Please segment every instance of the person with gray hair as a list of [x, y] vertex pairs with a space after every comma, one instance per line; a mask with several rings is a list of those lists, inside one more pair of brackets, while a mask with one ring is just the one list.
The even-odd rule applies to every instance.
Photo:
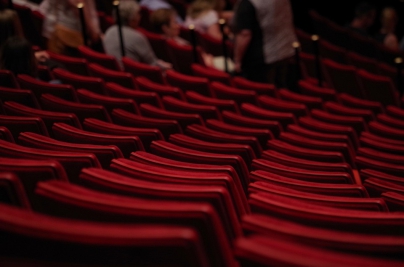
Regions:
[[[140, 20], [140, 6], [135, 0], [125, 0], [124, 1], [120, 1], [119, 8], [120, 17], [122, 25], [122, 37], [124, 45], [125, 56], [134, 60], [140, 62], [161, 67], [163, 69], [167, 69], [172, 68], [171, 64], [157, 58], [147, 38], [140, 32], [136, 30]], [[116, 24], [107, 29], [103, 41], [104, 49], [107, 54], [115, 56], [122, 67], [121, 58], [121, 50], [119, 32], [119, 26]], [[113, 16], [117, 22], [117, 15], [115, 10]]]

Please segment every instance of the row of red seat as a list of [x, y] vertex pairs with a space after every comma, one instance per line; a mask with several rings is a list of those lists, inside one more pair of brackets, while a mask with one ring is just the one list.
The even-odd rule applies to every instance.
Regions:
[[[0, 180], [0, 192], [6, 192], [3, 202], [25, 208], [25, 211], [2, 205], [0, 231], [5, 238], [0, 240], [1, 259], [10, 264], [32, 262], [44, 263], [124, 265], [123, 260], [139, 265], [176, 266], [265, 266], [279, 264], [283, 266], [323, 266], [327, 264], [365, 266], [396, 266], [402, 264], [404, 244], [402, 239], [403, 217], [402, 161], [403, 141], [402, 129], [404, 114], [401, 108], [325, 90], [303, 80], [298, 84], [305, 95], [245, 81], [246, 87], [236, 87], [233, 78], [227, 86], [209, 78], [206, 94], [191, 87], [193, 77], [173, 73], [183, 84], [170, 96], [166, 85], [148, 82], [152, 89], [124, 88], [100, 78], [105, 90], [83, 89], [79, 82], [84, 76], [75, 76], [77, 85], [70, 84], [72, 96], [54, 95], [53, 85], [44, 83], [28, 88], [29, 81], [20, 89], [5, 89], [2, 93], [1, 138], [8, 141], [0, 141], [1, 156], [0, 169], [4, 178]], [[73, 251], [72, 257], [66, 258], [62, 251]], [[39, 242], [34, 251], [24, 247]], [[198, 105], [192, 105], [192, 98], [201, 101]], [[62, 74], [72, 75], [66, 71], [54, 70]], [[151, 231], [162, 233], [157, 238]], [[221, 90], [211, 90], [215, 86]]]

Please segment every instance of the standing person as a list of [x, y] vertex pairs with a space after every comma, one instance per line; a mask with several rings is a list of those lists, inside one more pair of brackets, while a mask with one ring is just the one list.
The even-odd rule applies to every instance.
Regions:
[[47, 4], [47, 8], [45, 12], [45, 19], [44, 24], [49, 35], [48, 50], [55, 53], [70, 55], [77, 55], [77, 46], [85, 44], [82, 35], [82, 30], [79, 12], [76, 4], [83, 3], [84, 5], [83, 10], [85, 19], [88, 37], [91, 45], [95, 46], [100, 43], [101, 39], [101, 29], [100, 29], [98, 16], [94, 0], [47, 0], [43, 1]]
[[[139, 62], [158, 66], [163, 69], [167, 69], [172, 68], [171, 64], [162, 60], [157, 59], [151, 46], [146, 37], [140, 32], [136, 30], [140, 20], [140, 5], [135, 1], [121, 1], [119, 5], [119, 9], [122, 26], [122, 33], [125, 52], [125, 56]], [[106, 53], [115, 57], [122, 66], [121, 57], [121, 49], [119, 35], [119, 28], [116, 24], [108, 28], [103, 39], [104, 48]], [[113, 13], [116, 20], [116, 12]]]
[[294, 49], [291, 44], [297, 40], [294, 28], [292, 10], [289, 0], [241, 0], [236, 4], [233, 25], [235, 35], [234, 58], [235, 68], [235, 72], [239, 73], [249, 80], [267, 83], [273, 83], [278, 87], [289, 87], [289, 76], [291, 63], [293, 62]]
[[380, 23], [381, 21], [381, 27], [380, 29], [375, 36], [375, 39], [381, 43], [385, 46], [393, 50], [398, 51], [399, 49], [399, 41], [397, 37], [395, 32], [396, 30], [396, 26], [398, 22], [398, 18], [396, 10], [392, 7], [385, 7], [381, 12]]

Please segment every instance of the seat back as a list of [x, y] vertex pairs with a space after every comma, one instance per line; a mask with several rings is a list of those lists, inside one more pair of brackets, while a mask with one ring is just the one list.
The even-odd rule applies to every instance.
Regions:
[[212, 96], [211, 91], [209, 87], [209, 81], [207, 78], [191, 76], [192, 75], [186, 75], [174, 70], [169, 70], [167, 71], [166, 72], [166, 77], [167, 83], [171, 85], [172, 86], [177, 87], [182, 89], [182, 91], [187, 92], [187, 91], [194, 92], [201, 94], [205, 96]]
[[71, 101], [78, 102], [78, 100], [75, 89], [71, 85], [65, 84], [53, 84], [38, 80], [30, 76], [24, 74], [20, 74], [16, 76], [19, 84], [20, 84], [21, 88], [28, 89], [32, 90], [38, 100], [42, 94], [47, 93], [52, 94], [61, 98]]
[[366, 99], [373, 101], [377, 101], [381, 103], [386, 106], [389, 105], [400, 106], [399, 92], [390, 77], [383, 76], [375, 74], [370, 73], [364, 70], [358, 70], [357, 73], [358, 78], [365, 94]]
[[52, 128], [53, 124], [57, 122], [61, 122], [66, 123], [78, 129], [82, 128], [79, 120], [74, 113], [60, 112], [49, 111], [45, 110], [41, 110], [32, 108], [10, 101], [5, 103], [4, 107], [6, 114], [16, 116], [38, 117], [42, 119], [46, 126], [49, 133], [52, 135]]
[[119, 70], [117, 70], [109, 69], [103, 66], [96, 63], [89, 63], [88, 67], [89, 67], [90, 76], [102, 78], [105, 82], [111, 82], [116, 83], [124, 87], [134, 89], [135, 87], [133, 74]]
[[365, 95], [361, 86], [360, 86], [358, 78], [356, 72], [357, 72], [357, 68], [351, 65], [341, 64], [329, 59], [323, 59], [322, 62], [324, 69], [325, 73], [325, 77], [327, 84], [337, 91], [339, 93], [346, 93], [355, 97], [361, 98], [365, 98]]
[[214, 208], [210, 204], [204, 203], [187, 203], [175, 201], [166, 201], [145, 199], [130, 197], [120, 196], [104, 193], [74, 185], [65, 183], [59, 183], [43, 182], [37, 185], [36, 193], [44, 199], [43, 211], [49, 214], [72, 218], [109, 222], [144, 223], [163, 223], [171, 225], [184, 226], [193, 228], [202, 238], [203, 245], [206, 249], [209, 256], [207, 259], [212, 265], [225, 266], [233, 266], [233, 261], [229, 242], [225, 235], [225, 231], [218, 215]]
[[191, 45], [182, 45], [178, 44], [173, 40], [167, 40], [166, 42], [167, 46], [168, 54], [170, 61], [173, 65], [174, 70], [187, 75], [192, 75], [193, 73], [191, 67], [193, 63], [201, 63], [203, 62], [200, 54], [197, 49], [197, 62], [194, 61], [193, 49]]
[[83, 222], [85, 221], [58, 218], [28, 211], [2, 204], [0, 208], [0, 232], [2, 237], [0, 244], [2, 262], [6, 265], [21, 265], [28, 266], [40, 263], [45, 266], [59, 265], [72, 266], [94, 266], [98, 265], [111, 266], [124, 266], [130, 264], [136, 266], [152, 265], [161, 267], [169, 265], [176, 266], [182, 265], [203, 267], [208, 265], [208, 254], [197, 231], [191, 227], [162, 224], [136, 224], [126, 225], [115, 223]]
[[43, 94], [40, 99], [42, 107], [46, 110], [51, 111], [64, 112], [69, 113], [73, 113], [77, 116], [82, 124], [86, 118], [96, 118], [105, 121], [111, 122], [111, 119], [109, 115], [107, 110], [101, 105], [90, 104], [71, 102], [57, 97], [49, 94]]
[[131, 73], [135, 77], [140, 77], [142, 76], [147, 78], [154, 82], [162, 84], [166, 84], [165, 79], [163, 76], [162, 71], [159, 67], [155, 66], [153, 66], [140, 62], [138, 62], [126, 57], [123, 57], [122, 60], [124, 71]]
[[61, 151], [84, 152], [93, 153], [97, 158], [104, 169], [108, 169], [112, 159], [117, 158], [123, 157], [123, 154], [117, 146], [111, 145], [106, 146], [71, 143], [59, 141], [54, 139], [33, 133], [26, 132], [21, 134], [18, 139], [20, 144], [28, 147], [44, 149], [49, 149], [47, 150], [55, 149]]
[[8, 88], [20, 88], [20, 87], [16, 79], [16, 78], [12, 72], [8, 70], [2, 70], [4, 69], [0, 70], [0, 86]]
[[0, 98], [3, 103], [7, 101], [11, 101], [15, 102], [34, 108], [40, 109], [40, 104], [39, 106], [38, 100], [31, 90], [29, 90], [13, 88], [0, 87]]
[[107, 54], [96, 51], [86, 46], [82, 45], [78, 47], [78, 50], [81, 56], [86, 59], [90, 63], [95, 63], [108, 69], [117, 71], [121, 70], [121, 69], [115, 57]]
[[121, 151], [125, 157], [129, 157], [130, 153], [134, 151], [140, 150], [144, 150], [143, 144], [138, 136], [114, 135], [101, 134], [80, 130], [63, 123], [55, 123], [52, 129], [55, 139], [62, 141], [74, 143], [84, 144], [105, 145], [114, 145], [118, 147]]
[[49, 51], [47, 51], [48, 54], [51, 59], [60, 63], [69, 71], [76, 74], [86, 76], [90, 75], [89, 74], [88, 67], [88, 63], [87, 59], [83, 58], [74, 57], [61, 54], [54, 53]]
[[76, 89], [86, 89], [96, 93], [106, 95], [106, 92], [104, 86], [104, 82], [102, 78], [90, 77], [88, 75], [84, 75], [76, 74], [64, 69], [60, 68], [56, 68], [52, 70], [53, 75], [58, 79], [63, 82], [63, 83], [72, 85]]

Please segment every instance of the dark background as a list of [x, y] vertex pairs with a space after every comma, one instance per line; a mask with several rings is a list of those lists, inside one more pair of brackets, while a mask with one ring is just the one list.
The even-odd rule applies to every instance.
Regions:
[[[342, 26], [349, 22], [353, 18], [355, 6], [361, 0], [343, 1], [321, 0], [290, 0], [294, 14], [294, 18], [295, 26], [309, 33], [314, 33], [311, 21], [308, 15], [308, 10], [312, 9], [316, 10], [319, 14], [328, 18]], [[400, 40], [404, 33], [404, 0], [382, 0], [384, 1], [368, 0], [376, 6], [379, 12], [384, 6], [392, 6], [396, 8], [399, 18], [399, 22], [397, 26], [397, 31], [396, 33]], [[380, 26], [379, 17], [377, 17], [374, 26], [369, 30], [374, 33]]]

